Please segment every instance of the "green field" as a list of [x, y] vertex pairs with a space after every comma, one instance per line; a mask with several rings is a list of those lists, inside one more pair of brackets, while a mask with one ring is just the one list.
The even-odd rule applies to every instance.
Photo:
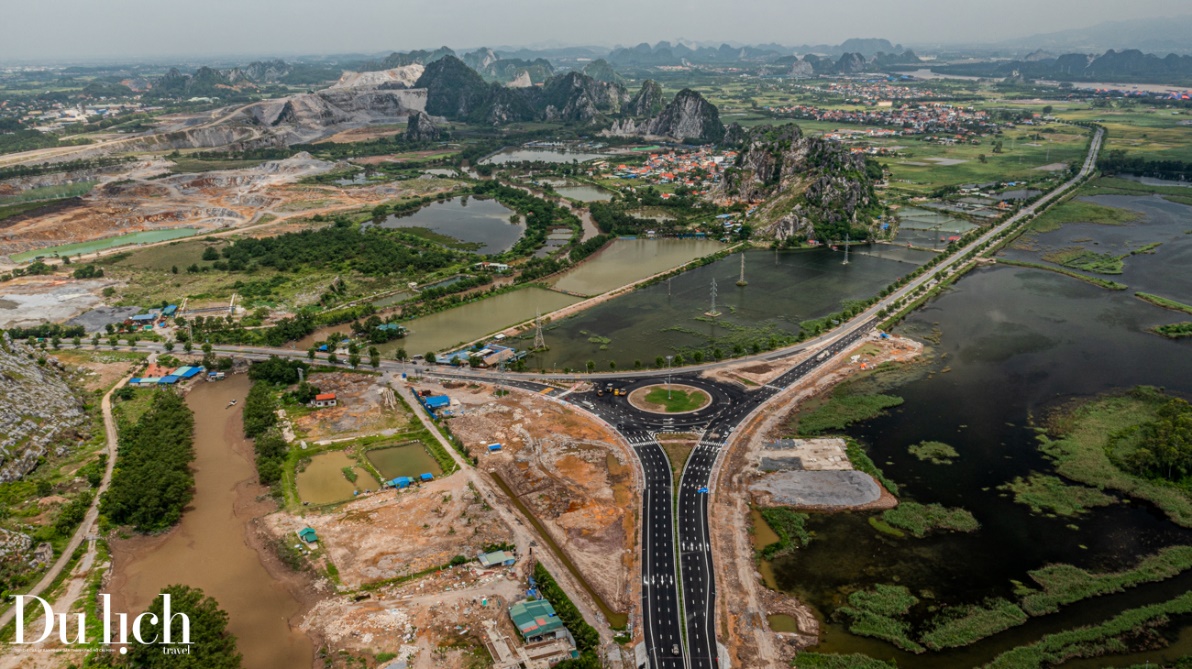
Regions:
[[710, 400], [707, 394], [698, 390], [685, 391], [681, 389], [668, 389], [664, 387], [655, 387], [643, 398], [646, 402], [664, 407], [667, 413], [675, 413], [693, 411], [706, 405]]
[[13, 255], [12, 259], [17, 262], [24, 262], [32, 260], [38, 257], [46, 257], [66, 255], [83, 255], [117, 247], [151, 243], [191, 236], [197, 233], [197, 229], [183, 227], [139, 232], [100, 239], [87, 242], [44, 248]]
[[1192, 161], [1192, 143], [1189, 139], [1190, 131], [1188, 127], [1178, 125], [1182, 121], [1192, 120], [1192, 113], [1185, 109], [1173, 114], [1172, 110], [1139, 107], [1122, 109], [1099, 109], [1089, 108], [1055, 113], [1058, 117], [1074, 121], [1096, 122], [1105, 127], [1108, 133], [1105, 151], [1125, 150], [1130, 154], [1158, 160], [1173, 160]]

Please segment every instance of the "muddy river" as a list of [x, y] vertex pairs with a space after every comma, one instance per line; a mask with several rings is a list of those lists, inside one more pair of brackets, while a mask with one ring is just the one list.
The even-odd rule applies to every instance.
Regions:
[[[313, 650], [310, 639], [290, 626], [302, 609], [300, 602], [266, 569], [249, 541], [251, 519], [272, 509], [270, 503], [257, 501], [267, 490], [257, 484], [251, 445], [243, 436], [241, 407], [250, 383], [245, 375], [234, 375], [219, 383], [199, 383], [186, 400], [195, 415], [195, 496], [178, 526], [164, 535], [113, 541], [113, 576], [109, 589], [121, 611], [144, 611], [162, 588], [173, 583], [197, 587], [216, 599], [230, 617], [229, 629], [235, 635], [247, 669], [292, 669], [312, 666]], [[242, 403], [235, 408], [225, 408], [232, 398]]]

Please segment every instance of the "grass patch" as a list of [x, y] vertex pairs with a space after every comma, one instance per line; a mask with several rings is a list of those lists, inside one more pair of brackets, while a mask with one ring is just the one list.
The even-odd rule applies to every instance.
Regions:
[[1030, 615], [1037, 616], [1058, 611], [1060, 607], [1086, 599], [1112, 593], [1116, 593], [1143, 583], [1163, 581], [1192, 568], [1192, 546], [1171, 546], [1143, 559], [1133, 568], [1119, 572], [1101, 573], [1092, 573], [1074, 566], [1065, 564], [1051, 565], [1029, 572], [1032, 579], [1042, 587], [1042, 591], [1034, 591], [1022, 597], [1022, 606]]
[[806, 530], [806, 523], [810, 516], [805, 513], [800, 513], [788, 508], [761, 508], [760, 513], [766, 524], [770, 526], [778, 536], [780, 540], [764, 547], [761, 552], [762, 559], [769, 560], [787, 553], [794, 549], [805, 547], [812, 541], [812, 535]]
[[1179, 597], [1161, 603], [1128, 610], [1100, 624], [1047, 635], [1035, 643], [1015, 648], [999, 655], [985, 667], [989, 669], [1038, 669], [1059, 665], [1070, 659], [1098, 657], [1108, 654], [1128, 652], [1140, 641], [1145, 644], [1154, 641], [1156, 629], [1170, 623], [1173, 617], [1192, 613], [1192, 593], [1185, 593]]
[[1170, 339], [1178, 339], [1188, 337], [1192, 337], [1192, 322], [1182, 322], [1178, 323], [1159, 326], [1150, 329], [1155, 333]]
[[675, 486], [678, 486], [682, 471], [687, 459], [695, 446], [695, 442], [685, 441], [661, 441], [659, 444], [665, 453], [671, 466], [674, 479]]
[[1058, 477], [1033, 473], [1026, 478], [1018, 477], [998, 488], [1013, 493], [1017, 503], [1029, 505], [1034, 513], [1049, 513], [1068, 517], [1080, 515], [1095, 507], [1104, 506], [1114, 503], [1116, 499], [1095, 488], [1067, 484]]
[[1117, 282], [1088, 276], [1072, 270], [1051, 265], [998, 258], [996, 263], [1007, 265], [1036, 269], [1058, 273], [1105, 289], [1118, 291], [1128, 289], [1127, 285]]
[[1049, 435], [1039, 435], [1040, 449], [1055, 462], [1056, 473], [1065, 478], [1101, 489], [1117, 490], [1128, 496], [1149, 501], [1159, 507], [1174, 522], [1184, 527], [1192, 527], [1192, 502], [1187, 491], [1171, 483], [1150, 480], [1121, 470], [1110, 460], [1106, 447], [1109, 436], [1156, 419], [1158, 409], [1170, 401], [1167, 396], [1153, 388], [1141, 387], [1125, 393], [1101, 397], [1071, 406], [1052, 415], [1049, 420]]
[[1192, 315], [1192, 306], [1173, 300], [1156, 295], [1142, 292], [1136, 292], [1135, 297], [1159, 307], [1170, 310]]
[[871, 527], [880, 533], [900, 539], [906, 536], [905, 532], [894, 527], [886, 522], [879, 516], [872, 516], [867, 520]]
[[675, 388], [668, 391], [665, 387], [659, 387], [650, 391], [644, 398], [646, 402], [664, 407], [667, 413], [675, 413], [693, 411], [705, 406], [710, 400], [709, 396], [702, 391], [696, 390], [687, 391]]
[[851, 439], [846, 440], [846, 454], [855, 469], [873, 476], [878, 481], [892, 494], [897, 495], [900, 488], [892, 481], [886, 478], [883, 473], [869, 457], [858, 443]]
[[23, 203], [0, 205], [0, 220], [17, 216], [43, 208], [56, 203], [38, 202], [23, 202]]
[[[1028, 230], [1037, 233], [1043, 233], [1055, 231], [1067, 224], [1076, 223], [1088, 223], [1104, 225], [1122, 225], [1140, 219], [1140, 213], [1076, 199], [1071, 199], [1047, 210], [1030, 224]], [[1087, 190], [1082, 190], [1082, 194], [1089, 194]]]
[[894, 508], [883, 511], [882, 521], [892, 527], [907, 531], [917, 538], [922, 538], [938, 530], [961, 532], [974, 532], [980, 528], [980, 524], [970, 512], [960, 508], [950, 509], [939, 504], [923, 504], [907, 501]]
[[861, 654], [851, 654], [845, 655], [808, 652], [803, 652], [798, 654], [794, 661], [795, 665], [801, 669], [891, 669], [897, 665]]
[[955, 448], [945, 443], [936, 441], [924, 441], [916, 445], [913, 445], [908, 448], [908, 452], [921, 460], [943, 465], [951, 464], [959, 455]]
[[1011, 628], [1025, 623], [1029, 616], [1017, 605], [1007, 600], [999, 598], [987, 601], [983, 606], [973, 605], [955, 608], [933, 621], [931, 629], [922, 635], [921, 640], [929, 649], [936, 650], [966, 646]]
[[837, 613], [849, 619], [849, 631], [860, 636], [868, 636], [886, 641], [908, 652], [921, 653], [927, 650], [911, 637], [910, 625], [900, 618], [920, 601], [905, 586], [882, 584], [878, 584], [871, 590], [853, 592], [848, 599], [848, 606], [839, 608]]
[[1109, 254], [1097, 253], [1077, 247], [1062, 250], [1044, 255], [1043, 259], [1049, 262], [1053, 262], [1067, 268], [1107, 275], [1116, 275], [1121, 274], [1124, 268], [1124, 261], [1122, 257]]
[[828, 399], [804, 412], [800, 412], [797, 418], [797, 432], [804, 436], [815, 436], [829, 431], [842, 430], [852, 424], [881, 416], [887, 409], [902, 405], [904, 401], [900, 396], [881, 394], [854, 394], [843, 386], [837, 388]]

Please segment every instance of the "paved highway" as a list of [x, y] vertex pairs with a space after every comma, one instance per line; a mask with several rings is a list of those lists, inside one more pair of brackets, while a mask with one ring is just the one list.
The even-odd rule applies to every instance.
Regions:
[[[875, 327], [879, 310], [889, 310], [920, 287], [947, 278], [969, 263], [965, 255], [1053, 203], [1065, 191], [1093, 172], [1104, 132], [1097, 128], [1090, 144], [1089, 153], [1078, 175], [959, 250], [938, 265], [831, 332], [806, 343], [746, 358], [685, 368], [672, 380], [707, 391], [713, 402], [699, 411], [672, 416], [650, 413], [631, 407], [625, 397], [604, 393], [562, 393], [536, 381], [545, 379], [586, 380], [628, 390], [661, 382], [666, 372], [658, 370], [596, 374], [493, 374], [473, 370], [423, 369], [411, 364], [383, 361], [382, 370], [415, 371], [447, 377], [473, 378], [550, 394], [588, 410], [611, 425], [630, 443], [640, 463], [644, 477], [643, 502], [642, 619], [650, 666], [658, 668], [709, 669], [719, 666], [714, 624], [715, 584], [707, 510], [710, 483], [721, 452], [730, 445], [735, 429], [776, 395], [838, 355]], [[697, 377], [698, 372], [752, 359], [776, 362], [807, 352], [815, 352], [770, 383], [750, 391]], [[667, 458], [657, 441], [658, 433], [689, 432], [700, 435], [698, 444], [684, 465], [677, 494]], [[232, 352], [249, 357], [276, 355], [303, 357], [306, 352], [256, 347], [215, 347], [222, 352]]]

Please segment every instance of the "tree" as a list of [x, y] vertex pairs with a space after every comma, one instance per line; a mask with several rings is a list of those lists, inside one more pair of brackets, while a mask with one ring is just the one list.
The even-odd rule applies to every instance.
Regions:
[[51, 339], [51, 343], [52, 347], [56, 350], [60, 349], [61, 345], [61, 339], [56, 336]]
[[358, 367], [361, 361], [361, 356], [357, 353], [351, 353], [348, 357], [348, 361], [350, 366], [354, 369]]
[[219, 254], [214, 247], [209, 246], [204, 249], [201, 258], [205, 261], [214, 261], [219, 260]]
[[407, 351], [403, 348], [398, 348], [395, 354], [396, 359], [399, 361], [405, 361], [408, 356]]
[[338, 357], [333, 350], [328, 356], [327, 361], [330, 364], [335, 365], [339, 363]]
[[588, 372], [593, 372], [595, 368], [596, 363], [592, 360], [588, 360], [585, 364], [586, 368]]
[[193, 349], [193, 343], [189, 340], [185, 341], [183, 347], [185, 352], [189, 354]]
[[609, 363], [609, 367], [611, 370], [615, 370], [617, 368], [617, 364], [615, 360], [610, 360]]
[[114, 335], [108, 338], [109, 343], [112, 349], [116, 349], [118, 346], [118, 338]]
[[179, 270], [176, 264], [171, 267], [171, 273], [175, 275], [179, 273]]
[[205, 355], [209, 355], [213, 352], [213, 348], [210, 342], [204, 342], [201, 349]]
[[307, 349], [307, 356], [309, 360], [315, 360], [317, 353], [317, 347], [312, 346]]
[[168, 340], [164, 343], [164, 347], [167, 352], [171, 352], [175, 349], [175, 344], [173, 340]]
[[986, 155], [983, 153], [978, 155], [978, 161], [983, 164], [987, 163], [987, 159]]
[[72, 338], [72, 343], [74, 347], [76, 349], [81, 347], [81, 338], [77, 336], [76, 336]]
[[1051, 105], [1045, 105], [1042, 109], [1042, 113], [1046, 116], [1052, 114], [1053, 110], [1053, 106]]
[[91, 343], [92, 347], [98, 347], [99, 343], [100, 337], [98, 333], [94, 333], [91, 339]]
[[666, 364], [665, 358], [662, 356], [657, 356], [655, 360], [655, 366], [660, 369], [664, 367]]
[[[190, 643], [188, 655], [166, 654], [162, 637], [152, 644], [129, 643], [128, 666], [148, 669], [241, 669], [242, 657], [237, 648], [236, 637], [227, 630], [229, 615], [220, 608], [215, 599], [205, 595], [202, 590], [182, 585], [169, 585], [156, 597], [148, 609], [159, 621], [159, 628], [164, 622], [164, 595], [169, 594], [171, 614], [184, 613], [189, 623]], [[182, 616], [170, 615], [170, 641], [177, 644], [183, 637], [183, 620]]]
[[427, 362], [432, 364], [436, 362], [436, 357], [433, 352], [429, 352], [425, 354], [424, 358]]

